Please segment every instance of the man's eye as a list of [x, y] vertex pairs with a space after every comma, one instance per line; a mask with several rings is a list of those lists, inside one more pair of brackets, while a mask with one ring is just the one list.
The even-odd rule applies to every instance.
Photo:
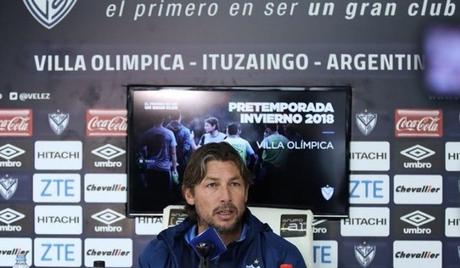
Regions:
[[237, 182], [233, 182], [232, 181], [231, 186], [236, 187], [237, 187], [241, 186], [241, 183]]
[[214, 188], [218, 185], [215, 183], [210, 183], [205, 186], [208, 188]]

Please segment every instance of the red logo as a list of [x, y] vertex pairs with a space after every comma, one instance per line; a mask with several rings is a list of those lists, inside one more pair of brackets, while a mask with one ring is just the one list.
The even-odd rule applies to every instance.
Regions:
[[119, 109], [120, 110], [98, 110], [92, 109], [87, 111], [86, 116], [87, 124], [86, 128], [86, 132], [87, 136], [99, 137], [106, 136], [127, 136], [127, 111]]
[[10, 110], [0, 110], [0, 136], [4, 136], [25, 137], [32, 136], [33, 132], [33, 124], [32, 110], [28, 109], [14, 109]]
[[397, 109], [395, 112], [395, 137], [443, 137], [443, 125], [442, 110], [428, 110], [406, 109]]

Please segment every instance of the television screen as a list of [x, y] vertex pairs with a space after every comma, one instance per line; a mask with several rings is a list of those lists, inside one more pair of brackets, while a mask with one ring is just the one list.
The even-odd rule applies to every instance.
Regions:
[[[348, 159], [350, 108], [350, 89], [346, 87], [244, 88], [228, 87], [205, 88], [201, 87], [186, 88], [168, 87], [128, 86], [128, 148], [129, 152], [128, 167], [128, 212], [131, 216], [161, 214], [164, 207], [171, 204], [183, 204], [180, 188], [184, 170], [191, 153], [204, 144], [212, 142], [227, 142], [235, 148], [254, 175], [254, 182], [249, 191], [249, 205], [257, 206], [311, 209], [315, 215], [327, 217], [347, 216], [349, 204], [349, 176]], [[175, 152], [176, 162], [172, 156]]]
[[430, 96], [441, 97], [460, 97], [460, 24], [444, 22], [430, 24], [425, 30], [423, 34], [422, 47], [426, 62], [426, 66], [423, 75], [423, 79], [424, 85]]

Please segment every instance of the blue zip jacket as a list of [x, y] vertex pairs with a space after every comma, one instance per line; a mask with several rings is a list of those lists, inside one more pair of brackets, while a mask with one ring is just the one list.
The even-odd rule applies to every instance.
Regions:
[[[294, 245], [274, 233], [268, 225], [261, 222], [247, 210], [243, 218], [247, 228], [246, 236], [243, 240], [233, 242], [227, 245], [227, 250], [216, 259], [209, 262], [209, 268], [278, 268], [282, 264], [292, 264], [294, 268], [306, 268], [302, 255]], [[196, 224], [187, 218], [185, 221], [178, 225], [167, 229], [161, 232], [156, 239], [152, 240], [143, 251], [139, 257], [137, 268], [198, 268], [199, 262], [199, 257], [189, 245], [185, 239], [185, 235], [189, 229]]]

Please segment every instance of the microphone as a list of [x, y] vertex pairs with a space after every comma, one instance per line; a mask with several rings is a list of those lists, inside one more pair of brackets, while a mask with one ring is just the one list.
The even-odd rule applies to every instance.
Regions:
[[199, 268], [209, 268], [209, 261], [217, 257], [226, 251], [226, 247], [224, 243], [220, 237], [217, 232], [213, 227], [210, 227], [198, 235], [190, 241], [190, 244], [193, 248], [196, 253], [200, 258]]
[[211, 243], [201, 242], [195, 246], [196, 252], [200, 255], [200, 259], [199, 268], [208, 268], [209, 266], [209, 256], [214, 247], [215, 246]]

